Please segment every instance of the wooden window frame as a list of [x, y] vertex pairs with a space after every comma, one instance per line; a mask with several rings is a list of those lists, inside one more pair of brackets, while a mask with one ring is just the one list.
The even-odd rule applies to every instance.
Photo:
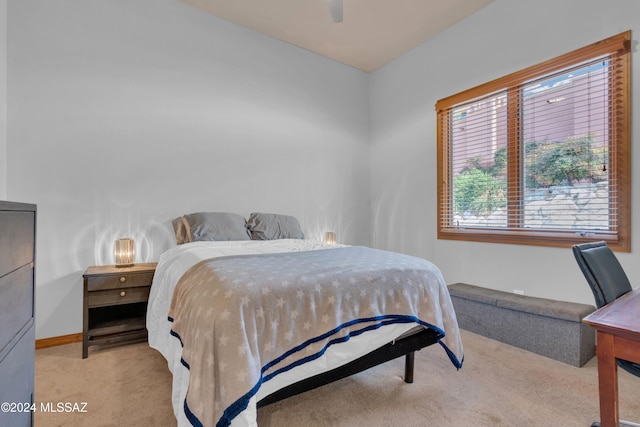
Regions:
[[[631, 250], [631, 72], [631, 30], [622, 33], [533, 66], [440, 100], [436, 104], [437, 118], [437, 147], [438, 239], [559, 247], [569, 247], [575, 244], [602, 239], [614, 250], [627, 252]], [[617, 80], [623, 88], [615, 93], [620, 96], [611, 101], [613, 120], [617, 126], [612, 130], [610, 148], [610, 177], [618, 183], [617, 196], [611, 198], [616, 205], [617, 225], [612, 228], [610, 233], [584, 234], [569, 231], [535, 230], [519, 226], [517, 212], [523, 207], [519, 189], [510, 185], [507, 200], [508, 226], [504, 228], [465, 227], [459, 228], [453, 226], [448, 207], [452, 204], [452, 179], [450, 171], [450, 143], [444, 115], [449, 114], [450, 108], [504, 90], [509, 94], [508, 107], [508, 150], [517, 150], [518, 155], [509, 158], [519, 157], [521, 153], [521, 138], [518, 131], [518, 111], [520, 103], [519, 87], [529, 81], [607, 54], [616, 64], [620, 73]], [[508, 165], [508, 179], [520, 181], [521, 161]]]

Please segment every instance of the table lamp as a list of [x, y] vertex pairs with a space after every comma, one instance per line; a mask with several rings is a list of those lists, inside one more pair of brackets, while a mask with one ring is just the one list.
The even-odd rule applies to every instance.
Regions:
[[134, 265], [135, 254], [134, 243], [134, 239], [130, 238], [120, 238], [115, 241], [115, 247], [114, 251], [115, 259], [115, 263], [116, 267], [129, 267]]

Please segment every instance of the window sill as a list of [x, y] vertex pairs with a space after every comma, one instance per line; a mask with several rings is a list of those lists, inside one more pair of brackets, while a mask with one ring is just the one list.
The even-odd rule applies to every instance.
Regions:
[[437, 238], [441, 240], [453, 240], [524, 245], [568, 248], [576, 244], [597, 241], [605, 241], [612, 250], [620, 252], [630, 252], [630, 242], [626, 241], [620, 241], [617, 235], [613, 234], [595, 233], [588, 233], [581, 235], [573, 232], [559, 231], [504, 230], [492, 229], [465, 228], [463, 229], [439, 229]]

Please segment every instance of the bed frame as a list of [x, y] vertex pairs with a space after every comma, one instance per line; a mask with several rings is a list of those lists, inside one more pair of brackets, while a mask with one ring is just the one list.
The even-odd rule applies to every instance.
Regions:
[[437, 342], [436, 332], [430, 329], [425, 329], [419, 332], [397, 340], [367, 354], [344, 365], [334, 369], [300, 381], [277, 391], [265, 397], [257, 403], [257, 407], [262, 407], [333, 382], [402, 356], [405, 356], [405, 370], [404, 379], [408, 384], [413, 382], [415, 352]]

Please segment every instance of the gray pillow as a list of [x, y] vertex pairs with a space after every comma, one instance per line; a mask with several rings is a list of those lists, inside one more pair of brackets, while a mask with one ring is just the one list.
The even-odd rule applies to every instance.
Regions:
[[242, 240], [250, 240], [251, 236], [247, 228], [245, 219], [240, 215], [231, 213], [213, 212], [201, 212], [181, 216], [172, 221], [176, 237], [176, 243], [180, 244], [197, 241], [219, 241]]
[[251, 213], [247, 223], [247, 227], [253, 240], [295, 239], [303, 239], [304, 235], [301, 229], [298, 221], [295, 217], [286, 215], [262, 213]]

